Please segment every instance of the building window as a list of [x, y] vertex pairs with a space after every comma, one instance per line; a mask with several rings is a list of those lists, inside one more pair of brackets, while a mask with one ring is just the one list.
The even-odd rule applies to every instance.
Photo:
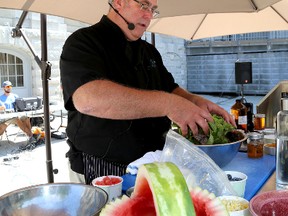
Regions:
[[11, 54], [5, 53], [1, 53], [0, 51], [0, 77], [1, 83], [6, 80], [8, 80], [12, 82], [14, 87], [23, 87], [24, 85], [24, 78], [23, 65], [23, 61], [18, 57]]

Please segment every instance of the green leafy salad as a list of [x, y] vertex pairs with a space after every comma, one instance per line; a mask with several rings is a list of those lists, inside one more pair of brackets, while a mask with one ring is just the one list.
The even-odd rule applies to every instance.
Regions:
[[[209, 134], [207, 135], [206, 136], [201, 128], [199, 128], [199, 134], [198, 134], [194, 136], [191, 130], [189, 129], [188, 135], [186, 137], [188, 140], [195, 144], [205, 145], [220, 144], [228, 143], [237, 141], [243, 139], [244, 137], [243, 133], [240, 132], [234, 129], [237, 129], [232, 125], [228, 123], [220, 116], [213, 114], [212, 115], [214, 121], [212, 122], [208, 122], [210, 130]], [[180, 129], [178, 125], [174, 124], [173, 123], [174, 130], [180, 134], [182, 134]]]

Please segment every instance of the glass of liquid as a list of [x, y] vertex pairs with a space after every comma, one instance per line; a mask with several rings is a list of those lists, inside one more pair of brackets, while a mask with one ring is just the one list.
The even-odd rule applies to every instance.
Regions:
[[276, 161], [276, 189], [279, 190], [288, 189], [288, 137], [279, 136], [278, 138], [277, 136], [277, 147], [276, 156], [277, 154]]
[[254, 115], [254, 130], [264, 130], [265, 128], [265, 114], [260, 114], [258, 113]]

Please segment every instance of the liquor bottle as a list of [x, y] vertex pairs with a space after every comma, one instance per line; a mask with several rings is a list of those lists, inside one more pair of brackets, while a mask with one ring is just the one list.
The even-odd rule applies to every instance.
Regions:
[[281, 110], [288, 110], [288, 92], [281, 92], [281, 102], [280, 100], [281, 106]]
[[241, 101], [241, 99], [236, 99], [236, 103], [231, 107], [230, 112], [233, 116], [234, 116], [237, 127], [237, 129], [241, 129], [247, 132], [247, 108]]
[[288, 97], [282, 97], [281, 100], [281, 110], [277, 113], [276, 126], [277, 140], [276, 161], [276, 189], [279, 190], [288, 189], [288, 106], [284, 105], [288, 103]]

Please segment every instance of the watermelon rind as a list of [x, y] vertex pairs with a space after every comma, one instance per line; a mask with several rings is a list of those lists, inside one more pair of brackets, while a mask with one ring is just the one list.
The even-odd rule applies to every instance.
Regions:
[[229, 213], [226, 208], [221, 201], [217, 198], [216, 197], [214, 193], [210, 193], [208, 190], [204, 189], [204, 190], [199, 187], [196, 187], [191, 190], [190, 191], [191, 197], [193, 201], [195, 210], [197, 216], [203, 215], [210, 216], [229, 216]]
[[104, 216], [111, 216], [115, 215], [116, 216], [115, 211], [119, 206], [120, 205], [122, 206], [129, 203], [130, 202], [130, 198], [125, 195], [124, 195], [120, 198], [122, 199], [117, 198], [113, 201], [108, 203], [101, 211], [100, 216], [102, 215], [102, 216], [106, 215]]
[[174, 163], [170, 162], [155, 162], [151, 163], [145, 164], [139, 168], [132, 198], [140, 194], [145, 193], [143, 186], [148, 183], [153, 196], [157, 216], [162, 216], [187, 215], [192, 216], [196, 215], [193, 204], [191, 200], [190, 193], [185, 180], [180, 170]]
[[209, 193], [206, 189], [203, 190], [199, 187], [194, 188], [189, 190], [185, 180], [181, 172], [175, 164], [171, 162], [155, 162], [153, 163], [145, 164], [140, 167], [136, 180], [134, 190], [130, 198], [124, 195], [119, 199], [108, 203], [102, 211], [99, 216], [177, 216], [229, 216], [229, 214], [222, 202], [218, 199], [217, 199], [213, 193]]

